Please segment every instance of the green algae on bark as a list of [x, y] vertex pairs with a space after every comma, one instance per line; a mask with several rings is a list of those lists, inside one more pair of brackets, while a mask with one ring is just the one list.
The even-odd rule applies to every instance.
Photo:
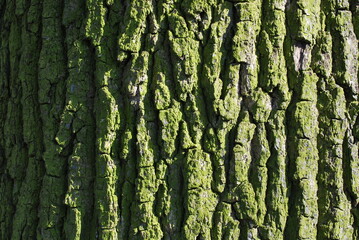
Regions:
[[282, 239], [357, 239], [359, 235], [359, 135], [358, 70], [359, 6], [355, 1], [317, 0], [306, 1], [260, 0], [105, 0], [74, 1], [24, 0], [0, 1], [0, 239]]

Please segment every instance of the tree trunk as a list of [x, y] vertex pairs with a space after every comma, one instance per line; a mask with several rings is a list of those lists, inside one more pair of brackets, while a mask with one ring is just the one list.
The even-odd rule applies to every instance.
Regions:
[[297, 239], [359, 239], [359, 143], [358, 63], [359, 7], [357, 0], [251, 0], [247, 1], [237, 0], [86, 0], [0, 0], [0, 239], [191, 239], [259, 239], [264, 240]]

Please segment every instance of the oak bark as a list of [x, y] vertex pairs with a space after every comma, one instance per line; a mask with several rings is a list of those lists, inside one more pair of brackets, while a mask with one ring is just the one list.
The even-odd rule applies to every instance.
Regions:
[[0, 239], [277, 239], [359, 239], [359, 137], [358, 66], [359, 3], [355, 0], [144, 0], [0, 0]]

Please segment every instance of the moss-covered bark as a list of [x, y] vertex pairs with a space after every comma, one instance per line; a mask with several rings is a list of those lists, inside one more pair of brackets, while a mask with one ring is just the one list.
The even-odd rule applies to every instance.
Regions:
[[359, 132], [358, 71], [359, 5], [356, 0], [230, 0], [61, 0], [0, 0], [0, 239], [262, 239], [359, 239]]

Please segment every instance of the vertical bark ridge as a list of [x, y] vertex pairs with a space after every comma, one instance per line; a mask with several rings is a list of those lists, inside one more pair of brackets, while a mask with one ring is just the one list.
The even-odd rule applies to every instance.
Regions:
[[[317, 91], [316, 84], [318, 80], [310, 66], [311, 57], [311, 52], [320, 27], [320, 1], [313, 1], [311, 2], [301, 1], [296, 3], [292, 3], [288, 6], [287, 15], [294, 14], [295, 18], [288, 18], [288, 33], [291, 38], [287, 42], [290, 46], [289, 55], [290, 59], [289, 64], [289, 77], [288, 75], [289, 86], [293, 91], [293, 96], [287, 112], [287, 120], [293, 119], [292, 123], [287, 123], [290, 129], [288, 133], [289, 141], [289, 172], [291, 185], [289, 203], [290, 209], [286, 229], [286, 233], [287, 237], [293, 236], [298, 239], [314, 239], [317, 235], [318, 209], [317, 196], [318, 186], [316, 181], [318, 170], [318, 162], [319, 158], [318, 154], [317, 143], [318, 128]], [[307, 15], [306, 11], [311, 11]]]
[[[332, 64], [327, 71], [322, 72], [322, 78], [318, 85], [321, 91], [318, 95], [321, 100], [319, 105], [322, 112], [319, 116], [320, 123], [319, 127], [330, 130], [328, 132], [320, 134], [320, 164], [321, 170], [319, 174], [318, 182], [325, 191], [321, 190], [319, 193], [319, 208], [320, 212], [318, 226], [318, 237], [325, 238], [341, 239], [350, 238], [353, 234], [355, 228], [353, 212], [350, 193], [347, 189], [352, 187], [348, 181], [348, 187], [344, 187], [346, 180], [344, 170], [349, 174], [352, 170], [346, 167], [346, 153], [351, 150], [346, 149], [346, 134], [350, 132], [351, 118], [347, 110], [357, 98], [358, 88], [358, 73], [357, 64], [352, 64], [352, 60], [358, 59], [358, 45], [353, 26], [351, 21], [352, 17], [349, 8], [349, 2], [335, 3], [331, 1], [324, 1], [323, 6], [325, 9], [325, 21], [328, 32], [324, 35], [321, 48], [328, 51], [322, 51], [323, 54], [332, 55], [327, 64]], [[351, 180], [355, 180], [356, 177], [352, 175]], [[334, 106], [330, 110], [328, 106]], [[346, 231], [341, 230], [345, 227]]]
[[[18, 87], [20, 85], [17, 76], [17, 72], [20, 53], [21, 41], [21, 33], [19, 33], [21, 17], [17, 18], [14, 14], [15, 2], [8, 4], [2, 2], [1, 29], [1, 86], [2, 92], [1, 96], [2, 100], [1, 128], [2, 161], [1, 162], [1, 201], [5, 204], [1, 204], [1, 237], [5, 239], [9, 239], [11, 235], [12, 221], [19, 190], [17, 187], [14, 191], [14, 183], [19, 184], [23, 177], [26, 161], [24, 157], [24, 150], [18, 151], [22, 149], [21, 134], [22, 129], [21, 125], [20, 104], [19, 102], [21, 97]], [[9, 39], [14, 39], [10, 43]], [[16, 167], [20, 170], [15, 171]]]
[[[286, 1], [263, 1], [260, 35], [258, 37], [258, 45], [257, 50], [260, 56], [259, 67], [259, 85], [270, 97], [267, 101], [270, 113], [265, 128], [267, 132], [267, 137], [270, 150], [270, 154], [266, 164], [268, 175], [265, 203], [267, 210], [265, 214], [264, 222], [263, 226], [259, 228], [261, 238], [266, 239], [283, 239], [288, 213], [288, 191], [289, 189], [287, 171], [288, 173], [288, 152], [287, 148], [288, 136], [288, 129], [286, 115], [287, 108], [292, 94], [289, 90], [287, 75], [287, 64], [285, 48], [287, 32], [287, 28]], [[275, 24], [276, 28], [272, 27]]]
[[94, 215], [97, 227], [96, 234], [96, 238], [105, 239], [118, 239], [117, 231], [118, 217], [118, 201], [116, 192], [116, 188], [118, 160], [114, 155], [116, 133], [119, 128], [120, 120], [118, 110], [118, 101], [115, 94], [116, 86], [114, 81], [117, 77], [116, 67], [113, 56], [109, 50], [108, 42], [111, 45], [111, 24], [113, 24], [113, 19], [109, 19], [105, 21], [111, 13], [110, 10], [113, 3], [109, 2], [89, 1], [87, 4], [88, 13], [86, 23], [86, 36], [90, 39], [89, 43], [93, 49], [94, 77], [93, 82], [95, 89], [94, 110], [96, 134], [95, 135], [96, 142], [95, 147], [95, 170], [96, 174], [94, 188], [95, 201], [94, 204]]
[[63, 23], [65, 27], [66, 36], [65, 40], [67, 52], [67, 75], [65, 89], [65, 94], [66, 98], [64, 108], [61, 114], [61, 122], [55, 138], [56, 142], [62, 149], [60, 154], [65, 157], [66, 171], [66, 189], [63, 201], [66, 207], [66, 214], [64, 217], [64, 223], [61, 237], [72, 239], [93, 238], [96, 226], [93, 219], [94, 191], [93, 187], [95, 168], [94, 160], [95, 158], [95, 120], [92, 114], [93, 108], [93, 100], [95, 92], [94, 76], [95, 60], [95, 51], [86, 35], [83, 29], [86, 24], [87, 11], [78, 11], [86, 6], [83, 1], [69, 1], [65, 2], [63, 14]]
[[41, 239], [43, 238], [60, 239], [62, 235], [63, 221], [65, 214], [64, 198], [66, 183], [66, 157], [61, 154], [62, 148], [54, 141], [59, 128], [60, 116], [65, 104], [65, 98], [60, 96], [65, 93], [65, 83], [68, 73], [66, 66], [67, 65], [65, 42], [66, 36], [61, 36], [64, 34], [62, 22], [62, 15], [64, 8], [64, 3], [59, 2], [54, 4], [52, 1], [43, 1], [42, 24], [42, 42], [38, 69], [39, 73], [38, 82], [38, 96], [40, 107], [43, 137], [44, 150], [43, 157], [45, 172], [43, 177], [40, 197], [38, 233], [36, 238]]
[[[22, 117], [22, 126], [19, 128], [22, 129], [22, 139], [18, 139], [23, 146], [23, 164], [24, 174], [20, 182], [18, 181], [14, 182], [15, 189], [18, 193], [15, 199], [16, 206], [12, 222], [12, 238], [18, 239], [25, 238], [35, 238], [38, 219], [37, 213], [38, 211], [39, 195], [43, 173], [42, 155], [43, 149], [41, 125], [37, 92], [38, 90], [38, 66], [39, 54], [41, 47], [41, 23], [42, 1], [36, 1], [26, 2], [17, 1], [16, 4], [15, 14], [21, 19], [22, 24], [19, 30], [21, 40], [21, 55], [19, 59], [16, 79], [19, 81], [20, 102], [17, 103], [21, 106], [19, 113]], [[18, 168], [17, 164], [15, 162], [14, 167]]]

